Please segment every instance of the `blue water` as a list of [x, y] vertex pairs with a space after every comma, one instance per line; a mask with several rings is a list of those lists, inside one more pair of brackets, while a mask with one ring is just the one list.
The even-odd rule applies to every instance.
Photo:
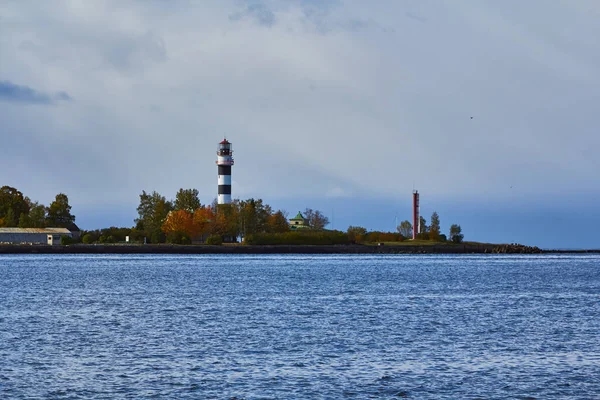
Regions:
[[600, 256], [187, 256], [29, 256], [0, 256], [0, 399], [105, 399], [128, 398], [224, 399], [543, 399], [552, 398], [587, 399], [600, 398]]

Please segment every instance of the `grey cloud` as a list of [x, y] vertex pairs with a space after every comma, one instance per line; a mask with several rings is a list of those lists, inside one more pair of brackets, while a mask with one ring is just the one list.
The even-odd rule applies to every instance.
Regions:
[[167, 58], [167, 51], [163, 40], [152, 32], [147, 32], [146, 34], [138, 36], [124, 36], [112, 41], [111, 45], [106, 47], [105, 56], [108, 63], [119, 69], [133, 69], [142, 68], [145, 61], [164, 62]]
[[262, 26], [268, 27], [272, 27], [276, 22], [275, 13], [264, 4], [260, 3], [253, 3], [248, 5], [241, 11], [236, 12], [230, 15], [229, 18], [230, 20], [235, 21], [241, 20], [247, 18], [251, 18], [257, 23]]
[[10, 102], [37, 104], [52, 104], [61, 101], [71, 101], [72, 97], [66, 92], [61, 92], [54, 94], [49, 94], [38, 91], [27, 86], [15, 84], [9, 81], [0, 81], [0, 100]]
[[405, 13], [405, 15], [406, 17], [413, 20], [424, 23], [427, 22], [427, 19], [423, 17], [409, 11]]
[[[563, 193], [577, 193], [587, 198], [600, 192], [594, 183], [600, 163], [593, 150], [600, 145], [596, 127], [595, 97], [600, 87], [600, 58], [595, 39], [600, 33], [596, 18], [578, 7], [532, 1], [530, 10], [515, 10], [511, 5], [465, 0], [465, 4], [345, 1], [325, 2], [314, 0], [231, 0], [227, 2], [180, 2], [165, 15], [167, 3], [150, 10], [147, 2], [129, 2], [115, 8], [108, 2], [86, 2], [72, 8], [68, 1], [42, 11], [14, 1], [2, 27], [2, 67], [4, 81], [0, 87], [0, 118], [7, 143], [0, 147], [0, 168], [12, 170], [13, 185], [42, 201], [60, 191], [67, 192], [75, 205], [103, 203], [108, 192], [116, 205], [134, 211], [140, 190], [156, 190], [171, 197], [179, 187], [196, 187], [202, 194], [202, 202], [211, 202], [216, 188], [214, 148], [225, 133], [236, 147], [236, 165], [233, 175], [235, 197], [259, 197], [276, 207], [275, 201], [289, 202], [289, 211], [322, 205], [310, 203], [312, 197], [342, 205], [364, 195], [365, 201], [354, 207], [369, 213], [350, 212], [348, 222], [378, 228], [376, 215], [409, 200], [414, 182], [422, 195], [425, 216], [437, 209], [444, 221], [451, 221], [440, 205], [456, 198], [487, 205], [488, 198], [522, 209], [524, 203], [568, 202]], [[78, 99], [68, 107], [32, 107], [28, 105], [68, 101], [72, 92]], [[391, 27], [397, 34], [380, 35], [380, 27]], [[461, 211], [453, 222], [466, 223], [467, 213]], [[549, 8], [543, 19], [533, 8]]]

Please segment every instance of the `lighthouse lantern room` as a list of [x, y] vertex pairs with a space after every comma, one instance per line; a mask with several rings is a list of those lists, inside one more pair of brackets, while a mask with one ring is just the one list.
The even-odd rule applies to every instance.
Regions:
[[234, 161], [232, 156], [233, 152], [231, 144], [227, 139], [225, 139], [219, 143], [217, 153], [217, 159], [216, 163], [218, 167], [218, 204], [231, 204], [231, 168], [234, 163]]

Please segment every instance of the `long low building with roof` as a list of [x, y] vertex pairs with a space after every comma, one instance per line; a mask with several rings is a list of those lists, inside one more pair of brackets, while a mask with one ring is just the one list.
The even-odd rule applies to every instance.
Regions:
[[62, 236], [73, 237], [72, 232], [65, 228], [0, 228], [0, 244], [37, 244], [60, 245]]

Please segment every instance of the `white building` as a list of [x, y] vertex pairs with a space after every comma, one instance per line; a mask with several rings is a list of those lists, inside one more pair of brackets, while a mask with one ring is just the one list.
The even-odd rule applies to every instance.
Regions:
[[72, 232], [65, 228], [0, 228], [0, 244], [37, 244], [60, 245], [62, 236], [73, 237]]

